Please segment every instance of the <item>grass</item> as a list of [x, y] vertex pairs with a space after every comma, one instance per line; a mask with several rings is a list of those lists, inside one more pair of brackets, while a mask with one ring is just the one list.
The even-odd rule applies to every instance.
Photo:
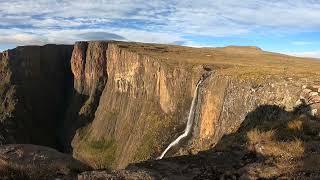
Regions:
[[290, 130], [301, 131], [303, 127], [303, 121], [299, 119], [295, 119], [297, 120], [294, 120], [290, 122], [289, 121], [287, 125]]
[[214, 67], [213, 69], [217, 70], [226, 75], [231, 75], [249, 77], [262, 77], [266, 75], [273, 75], [277, 74], [283, 76], [316, 77], [320, 75], [319, 69], [320, 67], [320, 61], [312, 58], [302, 58], [284, 55], [282, 54], [267, 52], [261, 50], [255, 47], [247, 47], [231, 46], [223, 48], [195, 48], [171, 45], [137, 43], [131, 43], [117, 42], [120, 48], [130, 51], [149, 56], [159, 61], [161, 61], [167, 64], [176, 65], [193, 66], [206, 64]]
[[[278, 177], [291, 177], [295, 174], [308, 174], [317, 176], [320, 171], [320, 151], [319, 147], [320, 139], [319, 135], [320, 129], [320, 120], [304, 114], [300, 115], [293, 112], [287, 112], [280, 108], [275, 108], [269, 106], [269, 108], [273, 108], [272, 111], [276, 111], [281, 115], [269, 115], [273, 113], [267, 110], [265, 114], [261, 114], [261, 111], [258, 111], [259, 116], [254, 116], [248, 119], [242, 126], [238, 132], [224, 137], [214, 149], [220, 152], [233, 152], [235, 147], [240, 147], [242, 153], [247, 154], [254, 154], [250, 160], [251, 161], [244, 160], [245, 171], [243, 173], [249, 174], [250, 177], [272, 179]], [[285, 112], [285, 116], [280, 114]]]
[[247, 133], [248, 142], [252, 145], [258, 144], [259, 143], [270, 142], [274, 140], [275, 139], [274, 134], [275, 136], [275, 132], [274, 130], [266, 131], [266, 132], [258, 130], [259, 129], [255, 129], [250, 131]]
[[256, 129], [252, 130], [247, 133], [248, 141], [248, 148], [256, 153], [266, 157], [273, 157], [279, 159], [289, 160], [290, 159], [302, 157], [304, 153], [304, 144], [302, 140], [298, 139], [297, 139], [290, 141], [278, 141], [274, 134], [276, 134], [274, 130], [264, 132]]
[[109, 139], [93, 140], [83, 139], [77, 146], [77, 152], [76, 152], [78, 156], [92, 166], [93, 168], [98, 169], [111, 169], [112, 165], [115, 160], [115, 154], [117, 149], [117, 145], [115, 140], [113, 139]]
[[163, 132], [170, 132], [170, 129], [173, 129], [175, 124], [173, 117], [169, 116], [162, 117], [158, 115], [154, 112], [152, 112], [146, 117], [144, 121], [148, 124], [143, 135], [142, 139], [142, 143], [136, 151], [136, 154], [134, 155], [133, 162], [137, 162], [147, 160], [156, 157], [154, 156], [160, 154], [163, 148], [162, 144], [159, 144], [159, 142], [165, 142], [169, 140], [170, 134], [171, 133], [163, 134]]

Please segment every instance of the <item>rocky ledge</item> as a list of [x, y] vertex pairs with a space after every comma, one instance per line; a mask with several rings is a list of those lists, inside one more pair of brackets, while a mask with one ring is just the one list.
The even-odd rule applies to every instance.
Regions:
[[75, 179], [76, 175], [80, 172], [91, 170], [88, 166], [74, 159], [70, 156], [59, 152], [51, 148], [41, 146], [22, 144], [17, 144], [15, 145], [8, 145], [0, 146], [0, 175], [1, 179], [66, 179]]

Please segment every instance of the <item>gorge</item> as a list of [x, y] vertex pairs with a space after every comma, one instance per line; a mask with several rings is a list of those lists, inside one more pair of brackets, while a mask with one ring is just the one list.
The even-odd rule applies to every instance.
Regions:
[[[318, 168], [309, 168], [308, 164], [318, 164], [311, 161], [309, 151], [316, 157], [320, 156], [320, 151], [317, 147], [319, 127], [320, 81], [319, 77], [320, 60], [299, 58], [264, 51], [256, 47], [196, 48], [168, 45], [112, 41], [91, 41], [89, 42], [78, 42], [72, 45], [23, 46], [0, 53], [0, 141], [2, 145], [1, 156], [11, 158], [0, 158], [3, 162], [20, 160], [14, 156], [24, 151], [28, 156], [36, 156], [32, 152], [50, 153], [49, 159], [66, 159], [70, 158], [51, 149], [46, 149], [42, 146], [47, 146], [73, 156], [72, 165], [57, 166], [59, 173], [50, 171], [50, 176], [64, 176], [81, 179], [104, 179], [136, 177], [140, 179], [160, 179], [164, 178], [177, 179], [210, 179], [220, 177], [232, 177], [239, 178], [244, 175], [253, 178], [288, 177], [292, 174], [303, 177], [308, 170], [310, 177], [317, 177]], [[295, 152], [281, 153], [270, 152], [270, 143], [274, 147], [297, 147]], [[271, 175], [262, 170], [265, 165], [275, 173]], [[270, 158], [275, 158], [274, 162], [282, 164], [270, 165]], [[278, 133], [277, 128], [288, 135]], [[299, 139], [302, 143], [295, 141], [292, 137]], [[286, 165], [286, 161], [297, 166]], [[26, 144], [28, 145], [6, 145], [8, 144]], [[261, 135], [265, 140], [259, 141]], [[290, 167], [285, 170], [279, 167]], [[29, 144], [42, 145], [38, 147]]]

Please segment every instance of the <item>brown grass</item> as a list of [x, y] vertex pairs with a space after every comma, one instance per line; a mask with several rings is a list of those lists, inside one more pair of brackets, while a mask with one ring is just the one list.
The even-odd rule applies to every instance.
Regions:
[[294, 130], [298, 130], [298, 131], [302, 130], [303, 126], [303, 121], [298, 119], [299, 120], [294, 120], [287, 123], [289, 124], [287, 124], [289, 129]]
[[303, 142], [299, 139], [296, 139], [292, 141], [278, 141], [275, 137], [275, 131], [273, 130], [264, 132], [256, 129], [249, 131], [247, 134], [249, 146], [249, 149], [251, 149], [255, 151], [255, 152], [264, 156], [270, 156], [278, 158], [286, 159], [287, 160], [289, 159], [301, 157], [304, 153], [304, 146]]
[[253, 129], [255, 130], [252, 130], [247, 133], [247, 137], [249, 142], [249, 144], [254, 145], [260, 143], [270, 142], [274, 141], [275, 138], [274, 137], [275, 131], [273, 130], [268, 131], [264, 132], [257, 129]]
[[301, 58], [263, 51], [255, 47], [247, 47], [231, 46], [223, 48], [195, 48], [171, 45], [170, 45], [135, 43], [128, 43], [118, 42], [119, 46], [127, 50], [151, 57], [159, 61], [173, 65], [176, 64], [183, 64], [186, 66], [192, 66], [205, 64], [214, 67], [214, 69], [219, 70], [224, 74], [242, 76], [243, 78], [256, 77], [265, 78], [264, 75], [273, 75], [277, 74], [283, 77], [316, 77], [320, 76], [319, 68], [320, 70], [320, 61], [315, 59], [307, 58]]
[[243, 147], [242, 151], [246, 153], [253, 154], [250, 163], [246, 164], [242, 173], [245, 174], [254, 179], [264, 178], [273, 179], [277, 177], [292, 178], [293, 176], [302, 177], [307, 174], [318, 179], [320, 170], [320, 154], [319, 143], [320, 121], [309, 116], [305, 115], [294, 115], [294, 113], [289, 116], [283, 118], [285, 119], [277, 119], [280, 117], [270, 118], [266, 118], [266, 120], [250, 120], [250, 126], [247, 125], [238, 132], [223, 138], [214, 150], [223, 152], [234, 151], [234, 147]]

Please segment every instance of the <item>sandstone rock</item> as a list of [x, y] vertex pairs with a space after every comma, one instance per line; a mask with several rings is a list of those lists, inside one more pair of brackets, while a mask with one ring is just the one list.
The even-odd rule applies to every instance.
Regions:
[[301, 96], [305, 98], [308, 98], [309, 97], [309, 93], [313, 92], [312, 91], [311, 89], [303, 89], [301, 93]]
[[319, 89], [320, 91], [320, 85], [313, 85], [312, 88], [316, 91], [320, 92]]
[[318, 92], [310, 92], [309, 95], [310, 97], [314, 96], [318, 96], [319, 95]]
[[312, 109], [311, 112], [311, 116], [316, 116], [318, 111], [317, 109]]

